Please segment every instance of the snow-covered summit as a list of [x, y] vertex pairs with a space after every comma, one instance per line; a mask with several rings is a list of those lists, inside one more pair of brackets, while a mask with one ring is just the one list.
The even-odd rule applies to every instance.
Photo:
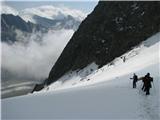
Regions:
[[50, 5], [45, 5], [47, 6], [41, 6], [33, 8], [27, 8], [19, 12], [19, 16], [21, 16], [25, 21], [29, 21], [36, 24], [39, 24], [46, 27], [56, 29], [54, 30], [65, 29], [71, 29], [76, 30], [81, 22], [86, 16], [86, 14], [79, 10], [71, 9], [70, 9], [66, 7], [58, 7]]
[[48, 5], [31, 8], [26, 8], [22, 10], [17, 11], [17, 10], [3, 3], [2, 5], [1, 12], [1, 13], [6, 14], [11, 14], [20, 16], [24, 21], [28, 22], [28, 21], [32, 23], [42, 25], [43, 27], [50, 28], [57, 30], [64, 29], [71, 29], [76, 30], [80, 24], [83, 19], [87, 16], [87, 14], [79, 10], [68, 8], [67, 7]]
[[19, 14], [24, 20], [34, 22], [33, 17], [35, 15], [39, 16], [53, 20], [61, 20], [67, 17], [67, 16], [71, 16], [77, 20], [80, 21], [82, 21], [86, 16], [87, 15], [82, 12], [78, 10], [72, 9], [70, 9], [66, 7], [58, 7], [50, 5], [44, 5], [46, 6], [42, 6], [33, 8], [27, 8], [21, 11], [20, 12]]

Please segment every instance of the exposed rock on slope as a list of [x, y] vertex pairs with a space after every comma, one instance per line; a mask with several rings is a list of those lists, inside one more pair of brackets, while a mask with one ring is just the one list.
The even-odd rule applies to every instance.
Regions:
[[142, 41], [146, 39], [159, 31], [160, 31], [160, 2], [141, 2], [137, 1], [133, 2], [117, 2], [110, 1], [106, 2], [104, 1], [100, 1], [94, 10], [81, 24], [79, 28], [75, 33], [63, 51], [56, 63], [53, 67], [49, 75], [48, 84], [49, 84], [55, 81], [67, 72], [71, 70], [81, 69], [87, 65], [92, 62], [96, 62], [100, 67], [113, 60], [114, 58], [119, 56], [131, 49]]

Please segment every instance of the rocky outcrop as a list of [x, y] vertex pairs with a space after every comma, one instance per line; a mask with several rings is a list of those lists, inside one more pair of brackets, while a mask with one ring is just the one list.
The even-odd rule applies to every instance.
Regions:
[[35, 88], [30, 92], [32, 93], [36, 91], [39, 91], [43, 89], [44, 88], [44, 84], [37, 84], [33, 87]]

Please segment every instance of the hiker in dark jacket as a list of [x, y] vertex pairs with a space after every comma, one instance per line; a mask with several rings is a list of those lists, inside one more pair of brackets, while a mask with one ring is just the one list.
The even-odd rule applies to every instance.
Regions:
[[150, 73], [147, 73], [147, 75], [144, 75], [146, 76], [142, 78], [143, 84], [142, 91], [143, 89], [146, 93], [146, 95], [150, 95], [150, 89], [152, 86], [151, 87], [151, 82], [153, 82], [153, 78], [151, 76], [150, 78]]
[[129, 78], [132, 79], [133, 79], [133, 88], [136, 88], [136, 83], [138, 79], [138, 77], [134, 72], [133, 78]]

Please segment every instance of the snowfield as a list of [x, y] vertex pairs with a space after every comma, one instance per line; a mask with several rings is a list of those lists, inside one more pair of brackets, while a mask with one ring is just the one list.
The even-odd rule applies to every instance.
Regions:
[[[36, 93], [23, 96], [5, 99], [2, 100], [2, 119], [67, 119], [119, 119], [156, 120], [160, 119], [159, 112], [160, 114], [159, 103], [160, 105], [159, 93], [160, 75], [159, 71], [160, 63], [159, 59], [160, 33], [157, 33], [138, 46], [129, 51], [120, 57], [116, 58], [110, 65], [110, 63], [100, 69], [97, 69], [97, 65], [93, 63], [84, 69], [77, 72], [76, 71], [70, 72], [63, 76], [56, 82], [47, 87], [43, 90]], [[140, 80], [137, 84], [137, 88], [135, 89], [132, 88], [132, 80], [130, 80], [134, 72], [140, 77], [144, 76], [148, 71], [154, 79], [151, 90], [151, 95], [147, 96], [141, 91], [142, 83]], [[123, 62], [124, 55], [127, 61]]]

